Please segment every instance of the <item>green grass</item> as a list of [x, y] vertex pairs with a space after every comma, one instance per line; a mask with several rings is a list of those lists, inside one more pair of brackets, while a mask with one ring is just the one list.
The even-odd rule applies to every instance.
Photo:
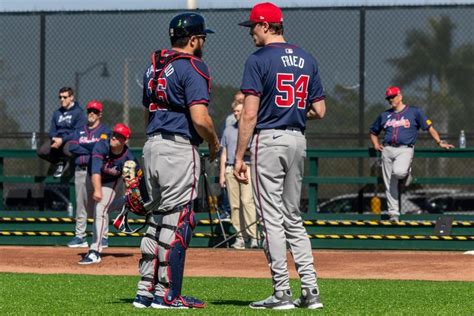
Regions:
[[[271, 283], [269, 279], [225, 278], [185, 278], [184, 293], [207, 301], [206, 309], [189, 311], [137, 310], [131, 306], [135, 294], [138, 277], [124, 276], [52, 275], [0, 273], [0, 314], [20, 314], [24, 315], [39, 314], [57, 315], [70, 314], [111, 314], [178, 314], [183, 315], [191, 313], [197, 315], [265, 315], [269, 314], [288, 315], [307, 315], [317, 313], [331, 315], [474, 315], [474, 282], [391, 281], [385, 280], [345, 280], [323, 279], [319, 281], [325, 310], [312, 312], [308, 310], [272, 311], [251, 310], [248, 306], [250, 301], [262, 299], [271, 294]], [[292, 280], [292, 288], [295, 296], [299, 295], [299, 281]]]

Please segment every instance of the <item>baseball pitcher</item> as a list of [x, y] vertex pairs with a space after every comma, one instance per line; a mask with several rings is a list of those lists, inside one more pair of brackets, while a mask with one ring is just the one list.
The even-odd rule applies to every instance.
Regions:
[[[239, 24], [249, 28], [252, 39], [259, 49], [247, 58], [240, 90], [245, 94], [244, 107], [239, 124], [239, 134], [234, 169], [234, 174], [240, 182], [248, 182], [246, 173], [247, 168], [243, 158], [249, 140], [253, 137], [251, 151], [252, 184], [255, 203], [265, 236], [264, 246], [272, 276], [274, 292], [269, 298], [249, 304], [252, 309], [291, 309], [296, 306], [313, 309], [322, 308], [313, 261], [311, 245], [304, 227], [299, 207], [306, 149], [306, 140], [304, 134], [307, 119], [323, 118], [325, 114], [325, 98], [316, 60], [308, 53], [302, 49], [286, 42], [283, 36], [283, 16], [279, 7], [267, 2], [255, 5], [251, 11], [249, 20]], [[301, 282], [301, 297], [293, 302], [287, 265], [287, 243], [291, 250]]]

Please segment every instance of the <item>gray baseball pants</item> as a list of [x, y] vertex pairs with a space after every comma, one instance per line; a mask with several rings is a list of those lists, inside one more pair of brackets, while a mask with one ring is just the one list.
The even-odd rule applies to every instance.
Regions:
[[197, 198], [198, 190], [198, 182], [200, 171], [200, 160], [197, 147], [191, 144], [188, 139], [177, 135], [162, 134], [158, 133], [148, 138], [143, 150], [144, 156], [144, 171], [148, 192], [151, 192], [151, 197], [154, 201], [158, 200], [155, 207], [145, 236], [142, 240], [140, 248], [142, 255], [139, 265], [141, 279], [138, 283], [137, 294], [149, 297], [158, 296], [163, 296], [169, 285], [168, 267], [164, 264], [167, 260], [167, 246], [171, 245], [176, 239], [176, 229], [182, 208]]
[[[94, 202], [92, 198], [92, 192], [93, 192], [90, 180], [87, 174], [87, 169], [85, 168], [76, 167], [74, 180], [75, 184], [76, 204], [76, 215], [75, 236], [81, 238], [85, 238], [87, 234], [86, 232], [87, 224], [87, 219], [93, 217]], [[108, 227], [107, 232], [108, 234]]]
[[252, 182], [255, 202], [265, 235], [264, 242], [264, 247], [271, 271], [275, 291], [290, 289], [289, 276], [287, 264], [287, 243], [294, 260], [297, 271], [301, 279], [301, 287], [312, 288], [317, 286], [317, 280], [311, 246], [300, 212], [300, 199], [306, 152], [306, 140], [301, 131], [292, 129], [282, 130], [268, 129], [270, 130], [262, 130], [254, 136], [252, 143]]
[[107, 237], [108, 232], [109, 220], [109, 208], [113, 203], [117, 204], [121, 199], [124, 194], [124, 185], [121, 177], [114, 182], [110, 182], [102, 183], [102, 198], [100, 202], [96, 202], [94, 206], [94, 215], [93, 238], [90, 248], [92, 250], [98, 251], [100, 253], [102, 250], [102, 238]]
[[400, 192], [398, 186], [399, 180], [403, 179], [407, 176], [413, 159], [414, 151], [414, 147], [400, 147], [384, 146], [382, 153], [382, 160], [383, 178], [386, 190], [387, 203], [388, 209], [388, 214], [392, 216], [400, 216], [399, 196]]

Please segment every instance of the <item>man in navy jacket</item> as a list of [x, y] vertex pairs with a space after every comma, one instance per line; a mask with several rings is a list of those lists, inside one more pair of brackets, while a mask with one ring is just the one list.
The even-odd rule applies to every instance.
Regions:
[[55, 171], [53, 176], [57, 178], [62, 176], [69, 166], [69, 160], [73, 156], [69, 151], [69, 146], [66, 146], [67, 140], [70, 140], [75, 130], [80, 128], [86, 124], [87, 120], [83, 110], [78, 103], [74, 101], [74, 94], [72, 88], [68, 87], [64, 87], [59, 90], [59, 100], [61, 105], [59, 109], [55, 110], [52, 117], [50, 130], [48, 135], [50, 139], [40, 147], [37, 151], [38, 156], [56, 165]]

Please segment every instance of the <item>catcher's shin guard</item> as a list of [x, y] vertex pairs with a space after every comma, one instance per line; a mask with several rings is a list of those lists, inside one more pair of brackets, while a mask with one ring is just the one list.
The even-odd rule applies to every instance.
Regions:
[[166, 304], [171, 304], [178, 299], [184, 302], [187, 302], [191, 305], [187, 307], [198, 307], [199, 304], [193, 306], [193, 300], [181, 300], [181, 292], [183, 277], [186, 251], [190, 243], [193, 229], [195, 228], [196, 224], [193, 210], [191, 209], [191, 205], [187, 205], [181, 212], [176, 229], [175, 238], [166, 253], [166, 257], [168, 264], [169, 287], [165, 293], [164, 298], [163, 298]]

